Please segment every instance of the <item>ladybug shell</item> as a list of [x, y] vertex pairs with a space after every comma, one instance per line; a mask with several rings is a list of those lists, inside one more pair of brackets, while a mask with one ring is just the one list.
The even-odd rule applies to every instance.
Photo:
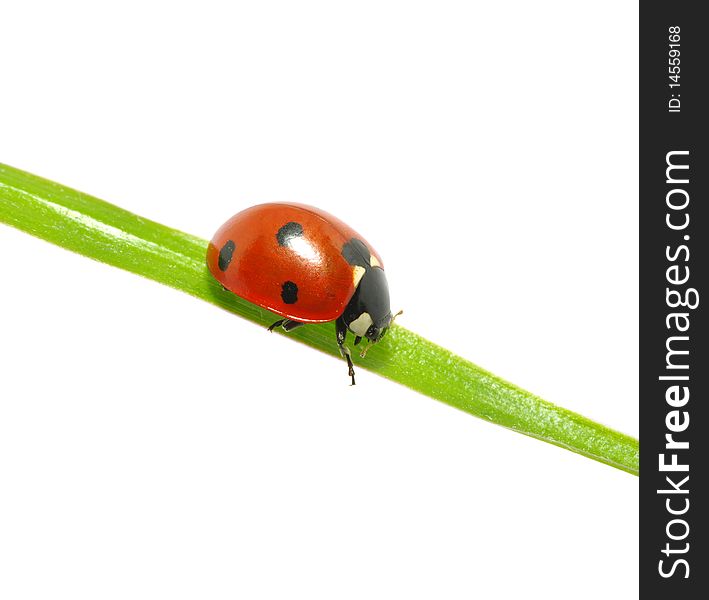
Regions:
[[349, 263], [343, 255], [343, 247], [354, 239], [367, 257], [361, 256], [373, 265], [382, 266], [381, 258], [359, 234], [343, 222], [324, 211], [302, 204], [269, 203], [248, 208], [229, 219], [216, 233], [209, 245], [207, 253], [207, 265], [214, 277], [227, 289], [241, 297], [286, 318], [305, 323], [315, 323], [331, 321], [339, 317], [352, 297], [364, 270]]

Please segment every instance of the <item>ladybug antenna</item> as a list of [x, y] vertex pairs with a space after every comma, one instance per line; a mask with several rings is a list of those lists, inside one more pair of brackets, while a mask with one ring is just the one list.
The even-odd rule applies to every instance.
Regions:
[[360, 353], [360, 357], [364, 358], [366, 355], [368, 350], [374, 343], [373, 341], [369, 340], [368, 339], [368, 344], [364, 347]]
[[393, 324], [394, 320], [400, 315], [403, 314], [403, 310], [399, 310], [392, 318], [390, 322], [390, 325]]

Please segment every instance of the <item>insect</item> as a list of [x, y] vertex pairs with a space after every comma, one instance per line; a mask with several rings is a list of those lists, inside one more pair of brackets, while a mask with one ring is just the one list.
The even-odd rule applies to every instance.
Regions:
[[287, 332], [309, 323], [335, 322], [336, 343], [348, 366], [348, 375], [355, 386], [355, 374], [350, 350], [345, 344], [347, 332], [355, 334], [354, 346], [366, 338], [369, 342], [359, 355], [364, 356], [371, 345], [383, 337], [397, 315], [392, 316], [387, 282], [381, 258], [366, 240], [346, 224], [328, 213], [306, 205], [290, 203], [270, 203], [254, 206], [236, 214], [219, 229], [208, 246], [207, 263], [209, 270], [225, 289], [282, 317], [269, 327], [269, 332], [280, 326]]

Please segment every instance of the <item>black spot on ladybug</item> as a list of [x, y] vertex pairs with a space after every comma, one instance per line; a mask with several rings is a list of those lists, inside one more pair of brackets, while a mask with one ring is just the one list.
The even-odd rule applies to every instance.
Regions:
[[286, 281], [282, 286], [281, 296], [284, 303], [289, 304], [293, 304], [297, 302], [298, 286], [294, 282], [290, 281]]
[[370, 263], [371, 255], [369, 250], [365, 244], [359, 239], [354, 238], [344, 244], [342, 251], [342, 255], [349, 264], [353, 266], [360, 266], [366, 269], [370, 268]]
[[221, 271], [226, 271], [232, 259], [233, 253], [235, 248], [235, 244], [232, 240], [228, 240], [221, 249], [219, 253], [218, 266]]
[[276, 235], [277, 242], [281, 246], [289, 246], [291, 239], [299, 237], [303, 235], [303, 229], [302, 225], [296, 222], [288, 222], [279, 229]]

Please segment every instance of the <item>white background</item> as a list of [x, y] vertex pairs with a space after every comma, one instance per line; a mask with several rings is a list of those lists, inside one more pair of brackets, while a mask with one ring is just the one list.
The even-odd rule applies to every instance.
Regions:
[[[0, 25], [0, 160], [79, 189], [174, 227], [208, 238], [232, 213], [264, 201], [301, 201], [334, 213], [372, 240], [386, 262], [394, 309], [405, 308], [402, 324], [531, 391], [631, 435], [638, 435], [637, 3], [499, 2], [378, 2], [17, 2], [4, 5]], [[360, 369], [357, 387], [348, 387], [345, 365], [195, 299], [0, 226], [0, 598], [24, 598], [559, 598], [636, 597], [638, 480], [634, 476], [471, 417]]]

